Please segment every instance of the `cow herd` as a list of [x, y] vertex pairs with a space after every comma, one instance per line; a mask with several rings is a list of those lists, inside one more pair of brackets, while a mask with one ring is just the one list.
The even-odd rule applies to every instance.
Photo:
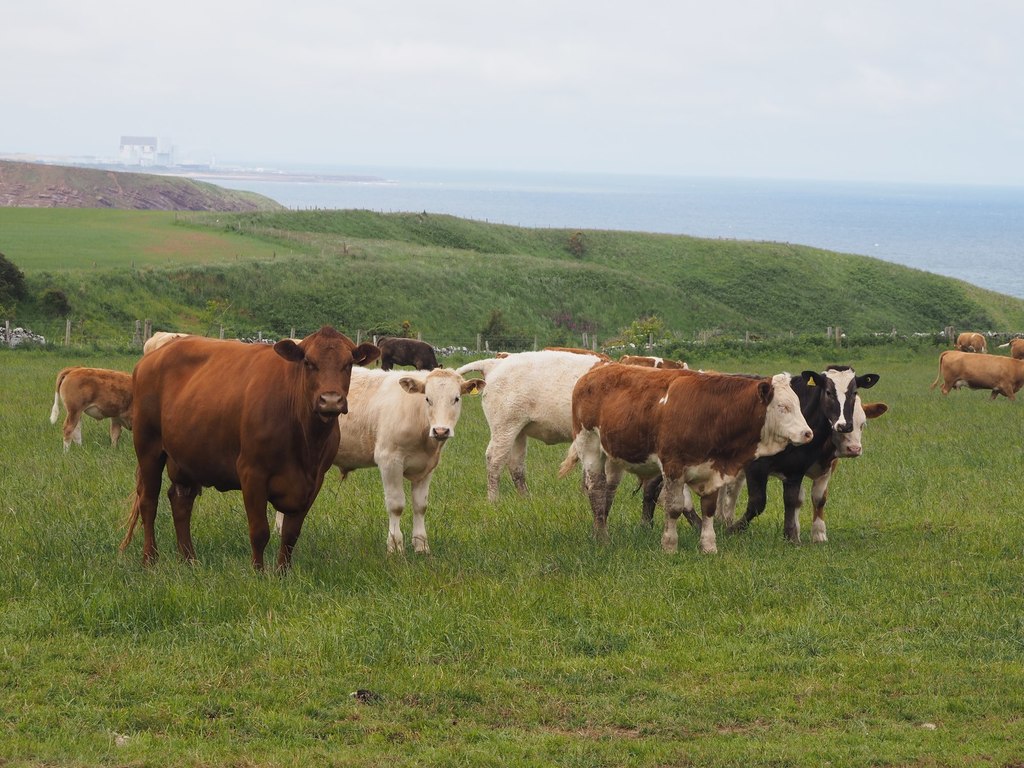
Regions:
[[[123, 427], [131, 429], [137, 460], [135, 491], [122, 551], [129, 545], [141, 520], [144, 564], [157, 560], [154, 522], [164, 473], [179, 553], [186, 561], [196, 558], [190, 530], [193, 503], [204, 487], [241, 491], [248, 521], [253, 566], [262, 570], [270, 532], [266, 505], [274, 506], [280, 539], [277, 568], [287, 569], [306, 516], [332, 465], [344, 476], [355, 469], [376, 467], [381, 475], [388, 518], [387, 552], [405, 551], [400, 523], [406, 502], [404, 481], [411, 483], [414, 551], [430, 553], [425, 518], [431, 479], [447, 442], [454, 438], [463, 396], [480, 392], [490, 435], [485, 454], [488, 500], [498, 501], [501, 476], [507, 470], [517, 492], [527, 493], [526, 458], [528, 438], [568, 446], [560, 477], [581, 465], [583, 493], [591, 508], [595, 536], [606, 538], [608, 514], [625, 473], [635, 475], [644, 491], [641, 519], [650, 525], [656, 504], [664, 508], [663, 550], [678, 551], [678, 519], [683, 516], [697, 531], [702, 552], [716, 552], [715, 516], [730, 530], [743, 530], [765, 509], [768, 477], [782, 478], [786, 538], [798, 543], [804, 478], [810, 478], [814, 512], [811, 540], [827, 541], [824, 514], [828, 485], [840, 459], [860, 456], [864, 424], [888, 410], [883, 403], [862, 403], [859, 392], [875, 385], [880, 377], [845, 367], [762, 376], [690, 370], [682, 363], [639, 355], [616, 362], [597, 352], [567, 348], [508, 354], [472, 362], [455, 370], [441, 368], [427, 344], [358, 344], [327, 326], [303, 339], [284, 339], [271, 346], [166, 333], [149, 341], [132, 374], [93, 368], [64, 368], [57, 376], [51, 422], [57, 422], [59, 401], [65, 405], [64, 446], [81, 441], [81, 417], [110, 418], [114, 446]], [[944, 394], [954, 387], [989, 388], [1012, 399], [1024, 381], [1024, 360], [950, 350], [939, 357]], [[367, 369], [388, 350], [388, 365], [412, 365], [418, 370]], [[736, 522], [733, 512], [744, 482], [749, 490], [745, 514]]]

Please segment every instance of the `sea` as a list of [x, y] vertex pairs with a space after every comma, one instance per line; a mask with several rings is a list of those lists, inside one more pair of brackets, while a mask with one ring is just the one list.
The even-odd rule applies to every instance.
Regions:
[[304, 167], [281, 172], [264, 169], [203, 177], [225, 187], [258, 192], [292, 209], [362, 209], [383, 212], [421, 212], [449, 214], [470, 219], [526, 227], [620, 230], [799, 244], [845, 253], [859, 254], [958, 279], [998, 292], [1024, 299], [1024, 187], [708, 178], [660, 176], [430, 170], [425, 169]]

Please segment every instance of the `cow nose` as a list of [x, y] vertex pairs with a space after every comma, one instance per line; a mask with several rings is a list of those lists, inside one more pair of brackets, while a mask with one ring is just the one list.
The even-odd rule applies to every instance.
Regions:
[[344, 414], [348, 414], [347, 399], [338, 393], [329, 393], [320, 394], [317, 403], [317, 412], [330, 415]]
[[813, 431], [809, 429], [805, 429], [801, 434], [800, 444], [805, 444], [809, 442], [813, 439]]
[[451, 430], [449, 427], [441, 426], [436, 426], [432, 428], [432, 437], [439, 440], [447, 440], [451, 435]]
[[846, 455], [849, 457], [858, 457], [862, 452], [862, 445], [848, 445], [846, 448]]

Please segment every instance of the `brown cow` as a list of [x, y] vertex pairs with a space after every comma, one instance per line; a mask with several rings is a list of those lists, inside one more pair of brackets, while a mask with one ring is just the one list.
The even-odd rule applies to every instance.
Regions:
[[624, 471], [630, 471], [642, 479], [664, 475], [665, 527], [662, 542], [664, 550], [674, 552], [678, 549], [677, 520], [684, 511], [686, 485], [702, 496], [701, 551], [717, 552], [713, 523], [718, 488], [735, 478], [754, 458], [775, 454], [790, 444], [801, 445], [812, 440], [812, 432], [803, 416], [788, 373], [769, 378], [734, 376], [611, 364], [596, 367], [581, 376], [574, 388], [572, 400], [573, 448], [563, 463], [560, 474], [567, 474], [577, 455], [583, 467], [584, 485], [594, 516], [594, 529], [599, 538], [606, 535], [607, 516]]
[[136, 496], [121, 549], [126, 549], [140, 516], [144, 528], [143, 563], [152, 564], [157, 558], [154, 525], [164, 465], [171, 484], [168, 491], [180, 554], [189, 561], [196, 559], [190, 529], [193, 502], [203, 487], [212, 486], [222, 491], [241, 490], [249, 525], [253, 567], [260, 569], [270, 534], [267, 516], [267, 502], [285, 514], [277, 565], [287, 569], [305, 517], [339, 448], [338, 416], [348, 412], [347, 401], [353, 363], [364, 365], [378, 358], [379, 350], [372, 344], [355, 345], [348, 337], [327, 326], [297, 343], [287, 338], [272, 346], [192, 337], [181, 339], [141, 358], [134, 371], [133, 437], [138, 461]]
[[619, 362], [623, 364], [656, 368], [688, 370], [688, 366], [685, 362], [653, 356], [624, 355], [620, 358]]
[[1000, 348], [1009, 347], [1010, 351], [1009, 354], [1012, 359], [1024, 360], [1024, 338], [1016, 338], [1011, 340], [1006, 344], [999, 345]]
[[980, 356], [953, 350], [945, 350], [940, 356], [938, 377], [929, 387], [933, 389], [942, 381], [942, 395], [947, 395], [952, 388], [992, 389], [991, 399], [995, 399], [1001, 393], [1011, 400], [1015, 400], [1015, 394], [1024, 384], [1024, 361], [1000, 356]]
[[974, 332], [964, 332], [958, 335], [955, 348], [960, 351], [966, 352], [987, 353], [987, 346], [985, 337], [982, 334]]
[[381, 351], [380, 358], [381, 368], [386, 371], [391, 370], [394, 365], [411, 365], [417, 370], [433, 370], [440, 367], [433, 347], [429, 344], [420, 340], [398, 337], [389, 337], [378, 340], [377, 345]]
[[56, 377], [54, 400], [50, 415], [50, 423], [56, 423], [59, 416], [59, 403], [63, 403], [67, 413], [63, 426], [64, 451], [68, 450], [72, 441], [82, 445], [81, 420], [84, 413], [98, 420], [111, 418], [110, 431], [111, 445], [117, 447], [122, 428], [132, 429], [132, 377], [128, 373], [112, 370], [82, 367], [69, 367], [61, 370]]

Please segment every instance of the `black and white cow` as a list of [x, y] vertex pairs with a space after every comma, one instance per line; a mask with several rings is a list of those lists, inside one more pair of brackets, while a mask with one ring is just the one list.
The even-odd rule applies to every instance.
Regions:
[[[804, 499], [803, 478], [811, 477], [814, 514], [812, 526], [812, 542], [819, 543], [827, 541], [824, 513], [828, 484], [838, 459], [860, 456], [862, 449], [861, 436], [866, 419], [879, 417], [889, 408], [883, 403], [861, 404], [857, 390], [871, 388], [880, 379], [877, 374], [857, 375], [849, 366], [830, 366], [823, 373], [807, 372], [793, 377], [792, 385], [799, 398], [803, 415], [814, 433], [813, 439], [805, 445], [791, 445], [778, 454], [757, 459], [746, 467], [745, 478], [748, 488], [748, 503], [744, 518], [733, 523], [735, 505], [744, 481], [743, 475], [720, 490], [715, 515], [732, 531], [744, 531], [753, 519], [764, 511], [766, 505], [768, 477], [779, 477], [783, 480], [785, 515], [784, 534], [790, 541], [799, 542], [799, 513]], [[651, 482], [644, 490], [643, 519], [649, 523], [660, 490], [661, 482]]]

